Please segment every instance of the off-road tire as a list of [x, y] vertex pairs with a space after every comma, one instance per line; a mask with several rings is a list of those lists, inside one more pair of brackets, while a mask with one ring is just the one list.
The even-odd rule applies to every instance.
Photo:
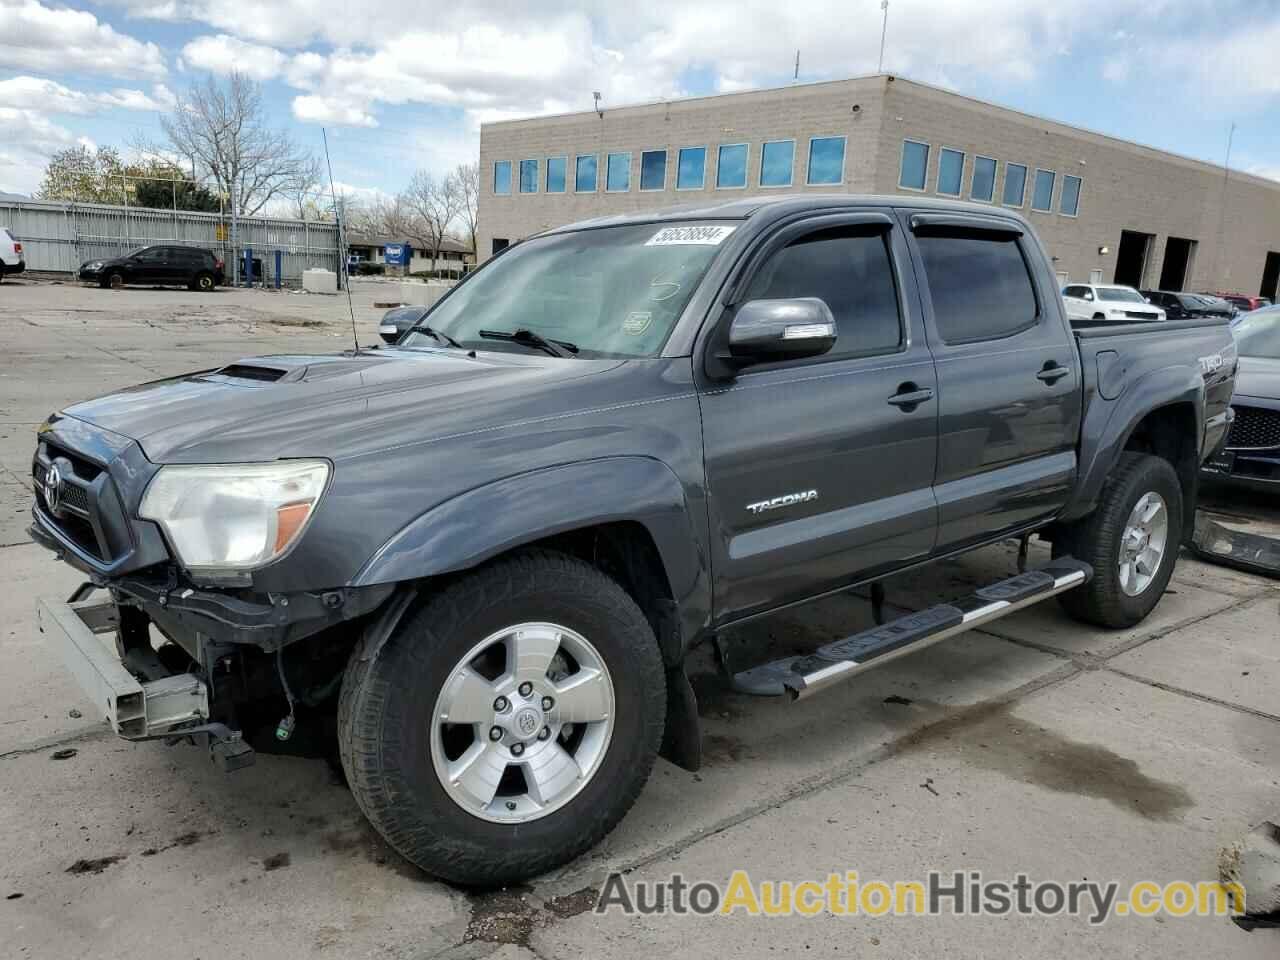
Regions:
[[[409, 610], [372, 660], [367, 638], [356, 646], [348, 665], [339, 700], [338, 732], [341, 761], [358, 805], [378, 832], [406, 859], [439, 878], [467, 886], [490, 887], [518, 882], [564, 864], [592, 847], [613, 829], [631, 807], [649, 777], [662, 738], [666, 708], [665, 674], [656, 638], [638, 605], [617, 583], [592, 566], [570, 556], [546, 550], [532, 550], [502, 558], [462, 577]], [[605, 660], [614, 685], [615, 723], [607, 752], [590, 781], [569, 803], [547, 815], [515, 825], [473, 817], [446, 793], [435, 772], [430, 753], [431, 726], [437, 695], [456, 664], [477, 643], [503, 627], [530, 621], [558, 622], [586, 636]]]
[[[1183, 496], [1176, 472], [1168, 461], [1151, 455], [1129, 452], [1123, 454], [1118, 465], [1109, 478], [1094, 512], [1058, 534], [1053, 546], [1053, 557], [1070, 555], [1093, 566], [1093, 578], [1088, 584], [1059, 595], [1059, 603], [1072, 618], [1093, 625], [1111, 628], [1130, 628], [1145, 619], [1163, 595], [1176, 563], [1182, 537]], [[1120, 545], [1127, 521], [1137, 501], [1152, 490], [1164, 499], [1169, 516], [1165, 551], [1157, 572], [1145, 590], [1136, 596], [1129, 596], [1121, 589], [1118, 566]]]

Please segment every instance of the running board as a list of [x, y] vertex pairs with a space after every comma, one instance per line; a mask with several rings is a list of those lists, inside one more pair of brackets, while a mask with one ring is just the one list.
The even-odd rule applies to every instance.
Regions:
[[759, 696], [789, 696], [796, 701], [894, 659], [1001, 618], [1033, 604], [1087, 583], [1093, 575], [1090, 565], [1064, 557], [1040, 569], [1029, 571], [975, 591], [968, 597], [953, 603], [940, 604], [821, 647], [812, 654], [783, 658], [734, 674], [731, 687], [741, 693]]

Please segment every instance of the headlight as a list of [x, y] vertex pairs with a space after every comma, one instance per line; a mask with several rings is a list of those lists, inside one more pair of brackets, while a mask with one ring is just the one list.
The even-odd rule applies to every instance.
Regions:
[[331, 466], [326, 461], [294, 461], [233, 465], [170, 465], [162, 467], [147, 487], [138, 516], [159, 523], [184, 566], [192, 570], [243, 571], [260, 567], [283, 554], [304, 530], [326, 486]]

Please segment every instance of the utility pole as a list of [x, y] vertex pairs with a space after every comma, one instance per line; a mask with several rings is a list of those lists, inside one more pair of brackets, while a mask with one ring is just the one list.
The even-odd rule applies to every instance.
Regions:
[[887, 21], [889, 4], [889, 0], [881, 0], [880, 6], [883, 12], [882, 29], [879, 58], [877, 73], [879, 74], [883, 73], [883, 69], [885, 42], [887, 31]]
[[793, 82], [798, 82], [798, 78], [800, 61], [800, 50], [797, 48], [796, 54], [793, 78]]

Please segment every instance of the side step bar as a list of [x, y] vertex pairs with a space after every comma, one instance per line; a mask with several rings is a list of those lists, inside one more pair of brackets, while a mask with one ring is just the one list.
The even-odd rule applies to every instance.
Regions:
[[1064, 557], [1040, 569], [1029, 571], [983, 588], [961, 600], [932, 607], [826, 645], [809, 655], [783, 658], [734, 674], [731, 686], [740, 693], [761, 696], [787, 696], [796, 701], [894, 659], [1008, 615], [1040, 601], [1087, 583], [1093, 575], [1090, 565]]

